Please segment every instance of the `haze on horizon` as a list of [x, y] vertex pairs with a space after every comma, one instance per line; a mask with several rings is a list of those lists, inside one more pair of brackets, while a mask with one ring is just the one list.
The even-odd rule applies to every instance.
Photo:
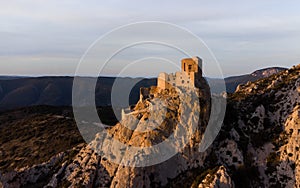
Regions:
[[[111, 30], [123, 25], [135, 22], [154, 20], [172, 23], [189, 30], [203, 40], [212, 51], [220, 63], [224, 76], [238, 75], [252, 72], [261, 68], [278, 66], [283, 67], [289, 67], [300, 63], [300, 1], [260, 1], [256, 0], [247, 2], [231, 0], [214, 2], [200, 1], [188, 1], [182, 2], [169, 0], [145, 2], [134, 0], [129, 3], [119, 0], [102, 2], [94, 0], [84, 3], [78, 0], [55, 1], [16, 1], [1, 1], [0, 6], [0, 20], [1, 24], [0, 31], [0, 75], [73, 75], [80, 58], [91, 44], [97, 39]], [[139, 76], [156, 76], [160, 71], [175, 72], [175, 68], [170, 68], [168, 62], [146, 60], [137, 66], [132, 66], [126, 74], [134, 77]], [[130, 63], [132, 57], [136, 53], [126, 53], [102, 74], [104, 75], [115, 76], [118, 63]], [[157, 56], [167, 51], [158, 48], [152, 55]], [[206, 75], [215, 78], [216, 72], [212, 69]], [[178, 58], [178, 66], [180, 66], [180, 59]], [[201, 56], [201, 51], [196, 55]], [[170, 52], [169, 57], [174, 55]]]

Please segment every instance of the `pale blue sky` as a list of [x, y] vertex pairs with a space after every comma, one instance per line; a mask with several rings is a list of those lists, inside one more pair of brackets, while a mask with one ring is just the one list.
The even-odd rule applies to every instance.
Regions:
[[[300, 63], [300, 1], [292, 1], [266, 0], [240, 1], [229, 0], [225, 1], [176, 1], [172, 0], [148, 1], [135, 0], [129, 1], [120, 0], [104, 1], [82, 1], [76, 0], [60, 1], [56, 0], [46, 1], [0, 1], [0, 75], [73, 75], [78, 61], [90, 44], [102, 35], [117, 27], [134, 22], [145, 21], [163, 21], [178, 25], [189, 30], [202, 39], [210, 48], [218, 60], [225, 76], [242, 74], [251, 72], [257, 69], [272, 66], [290, 67]], [[153, 66], [144, 63], [142, 67], [131, 72], [132, 76], [154, 76], [158, 73], [157, 65]], [[216, 76], [213, 70], [208, 72], [208, 76]], [[113, 66], [111, 72], [107, 71], [107, 75], [114, 74]], [[162, 71], [170, 71], [166, 65]], [[125, 56], [122, 60], [127, 61]]]

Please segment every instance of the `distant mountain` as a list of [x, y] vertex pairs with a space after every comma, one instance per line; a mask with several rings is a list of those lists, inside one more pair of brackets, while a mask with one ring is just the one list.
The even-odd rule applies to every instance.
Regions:
[[271, 76], [271, 75], [276, 74], [282, 71], [287, 70], [286, 68], [277, 67], [273, 67], [271, 68], [267, 68], [255, 71], [253, 73], [246, 75], [237, 76], [233, 77], [229, 77], [225, 79], [227, 90], [227, 92], [232, 93], [234, 92], [238, 84], [244, 84], [250, 81], [250, 82], [254, 81]]
[[[25, 78], [5, 80], [0, 80], [0, 110], [12, 109], [21, 107], [41, 105], [62, 106], [72, 106], [72, 95], [73, 77], [38, 77], [36, 78]], [[96, 91], [95, 95], [96, 101], [97, 106], [107, 106], [111, 105], [111, 98], [110, 94], [113, 86], [113, 84], [116, 78], [110, 77], [100, 77], [97, 82], [95, 90]], [[156, 79], [149, 79], [129, 78], [123, 78], [119, 80], [121, 85], [125, 86], [129, 84], [133, 85], [132, 84], [136, 83], [132, 90], [130, 94], [129, 104], [133, 104], [136, 103], [139, 97], [139, 91], [140, 87], [148, 87], [156, 85]], [[80, 82], [80, 87], [83, 94], [86, 90], [90, 83], [91, 78], [85, 77], [79, 78]]]
[[12, 80], [21, 78], [25, 78], [27, 76], [0, 76], [0, 80]]
[[[0, 77], [0, 110], [14, 109], [21, 107], [41, 105], [62, 106], [72, 106], [72, 93], [73, 77], [19, 77], [15, 76], [11, 77], [7, 76]], [[287, 69], [284, 68], [274, 67], [256, 71], [250, 74], [225, 78], [227, 92], [231, 93], [234, 92], [239, 84], [244, 84], [248, 82], [257, 80]], [[95, 97], [97, 106], [111, 106], [111, 91], [116, 78], [112, 77], [99, 77], [97, 82], [95, 91], [96, 91]], [[135, 104], [139, 98], [139, 91], [140, 87], [146, 87], [155, 86], [157, 82], [156, 78], [147, 78], [141, 80], [140, 78], [119, 78], [120, 84], [122, 86], [135, 85], [130, 93], [129, 102], [130, 105]], [[221, 85], [223, 81], [219, 79], [214, 79], [206, 78], [210, 86], [211, 92], [216, 93], [222, 92], [222, 88]], [[80, 87], [82, 92], [86, 91], [90, 81], [88, 77], [81, 77], [80, 80], [81, 85]]]
[[[228, 77], [224, 79], [226, 84], [226, 89], [228, 93], [233, 93], [236, 89], [239, 84], [245, 84], [250, 81], [250, 82], [255, 81], [260, 79], [265, 78], [271, 75], [276, 74], [282, 71], [287, 70], [286, 68], [278, 67], [270, 67], [272, 68], [267, 68], [258, 70], [253, 72], [254, 73], [244, 75]], [[222, 80], [218, 79], [211, 79], [209, 78], [207, 79], [213, 91], [213, 92], [218, 93], [223, 92], [219, 89], [223, 87], [220, 87], [221, 83], [222, 85]]]

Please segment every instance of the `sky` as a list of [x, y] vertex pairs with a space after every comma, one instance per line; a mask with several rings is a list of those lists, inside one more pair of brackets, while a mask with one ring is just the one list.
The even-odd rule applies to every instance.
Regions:
[[[300, 1], [261, 0], [243, 1], [228, 0], [224, 1], [206, 1], [192, 0], [183, 1], [165, 0], [161, 1], [123, 0], [99, 1], [60, 0], [42, 1], [37, 0], [17, 1], [0, 1], [0, 75], [29, 75], [33, 76], [50, 75], [74, 75], [80, 60], [89, 47], [100, 37], [121, 26], [137, 22], [152, 21], [167, 22], [186, 29], [201, 39], [217, 59], [223, 76], [239, 75], [252, 72], [257, 69], [274, 66], [289, 67], [300, 63]], [[180, 66], [180, 58], [175, 64], [170, 64], [166, 59], [153, 57], [162, 57], [177, 58], [177, 56], [160, 46], [146, 45], [130, 49], [120, 57], [116, 57], [109, 67], [98, 74], [111, 76], [118, 75], [124, 69], [120, 69], [121, 65], [127, 64], [130, 70], [125, 76], [154, 76], [161, 72], [171, 72]], [[207, 76], [219, 78], [220, 74], [207, 62], [208, 66], [204, 71]], [[131, 66], [135, 55], [142, 59], [134, 61], [135, 66]], [[113, 47], [116, 41], [106, 45]], [[201, 57], [201, 50], [196, 55]], [[132, 35], [139, 35], [139, 32]], [[100, 64], [104, 62], [94, 62]], [[180, 40], [185, 41], [184, 37]]]

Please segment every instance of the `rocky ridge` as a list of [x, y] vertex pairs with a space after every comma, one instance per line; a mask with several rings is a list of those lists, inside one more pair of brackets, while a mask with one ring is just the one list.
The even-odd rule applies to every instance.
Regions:
[[[17, 185], [35, 185], [40, 182], [40, 186], [51, 187], [163, 187], [255, 187], [300, 187], [299, 149], [300, 125], [300, 66], [296, 66], [290, 69], [260, 80], [239, 86], [234, 94], [228, 96], [227, 110], [224, 124], [218, 136], [214, 142], [205, 152], [201, 153], [198, 150], [203, 133], [208, 116], [209, 108], [206, 100], [200, 100], [200, 116], [199, 129], [185, 148], [179, 153], [163, 163], [148, 167], [136, 168], [115, 164], [106, 158], [95, 153], [91, 148], [95, 147], [96, 142], [89, 145], [81, 146], [55, 156], [47, 162], [40, 165], [47, 170], [33, 171], [37, 165], [1, 174], [0, 179], [4, 187], [13, 187]], [[145, 147], [160, 142], [176, 129], [181, 100], [179, 104], [176, 92], [166, 91], [159, 93], [153, 87], [149, 96], [137, 103], [134, 110], [139, 113], [134, 114], [134, 121], [130, 116], [108, 130], [112, 138], [127, 144]], [[149, 102], [153, 102], [157, 99], [162, 99], [167, 102], [165, 106], [167, 110], [165, 122], [158, 125], [151, 125], [147, 120], [151, 119], [151, 114], [146, 110], [149, 106]], [[140, 133], [135, 130], [147, 126], [154, 127], [153, 132]], [[199, 92], [197, 97], [204, 99], [209, 95], [204, 92]], [[126, 128], [128, 124], [136, 126], [133, 130]], [[113, 148], [107, 145], [103, 145], [99, 147]], [[190, 103], [188, 108], [194, 108]], [[40, 174], [37, 178], [36, 173]], [[184, 103], [188, 104], [188, 100]]]

